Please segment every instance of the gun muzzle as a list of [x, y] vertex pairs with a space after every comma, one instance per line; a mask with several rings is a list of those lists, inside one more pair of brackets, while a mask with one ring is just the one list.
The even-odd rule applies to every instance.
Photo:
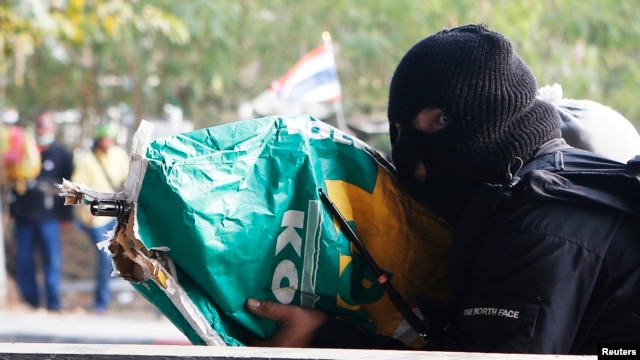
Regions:
[[121, 217], [129, 214], [131, 208], [130, 204], [123, 200], [93, 200], [90, 204], [90, 210], [93, 216], [98, 216]]

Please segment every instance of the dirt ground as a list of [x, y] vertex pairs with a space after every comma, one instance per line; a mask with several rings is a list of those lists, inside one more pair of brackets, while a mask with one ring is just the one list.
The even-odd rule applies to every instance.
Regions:
[[[63, 312], [80, 313], [91, 311], [93, 299], [92, 292], [92, 284], [96, 263], [94, 245], [83, 232], [74, 227], [70, 227], [67, 231], [63, 232], [61, 240], [63, 251], [63, 283], [62, 300]], [[139, 318], [158, 317], [162, 316], [158, 309], [141, 295], [131, 286], [123, 281], [113, 293], [112, 301], [105, 315], [124, 315]], [[22, 303], [14, 281], [15, 267], [15, 244], [13, 238], [11, 221], [5, 216], [4, 221], [5, 255], [7, 272], [7, 305], [9, 309], [24, 309], [28, 308]]]

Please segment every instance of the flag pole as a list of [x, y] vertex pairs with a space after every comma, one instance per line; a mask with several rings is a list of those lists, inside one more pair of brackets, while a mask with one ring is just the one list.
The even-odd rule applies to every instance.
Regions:
[[[336, 115], [337, 127], [341, 130], [347, 130], [343, 106], [342, 105], [342, 95], [339, 101], [333, 101], [334, 108]], [[335, 75], [338, 80], [338, 86], [340, 86], [340, 83], [337, 72], [337, 67], [335, 61], [335, 56], [333, 48], [331, 36], [328, 31], [324, 31], [322, 34], [323, 41], [325, 46], [328, 50], [331, 55], [331, 58], [333, 62], [333, 69], [335, 69], [336, 73]], [[340, 89], [340, 94], [342, 94], [342, 89]]]

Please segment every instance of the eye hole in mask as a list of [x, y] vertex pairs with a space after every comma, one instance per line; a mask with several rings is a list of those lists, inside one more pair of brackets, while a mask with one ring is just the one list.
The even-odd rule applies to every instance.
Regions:
[[393, 122], [390, 126], [389, 130], [390, 132], [390, 142], [392, 146], [397, 142], [401, 134], [401, 130], [402, 126], [397, 122]]
[[[451, 118], [442, 110], [438, 108], [425, 108], [418, 113], [411, 122], [414, 128], [423, 133], [434, 133], [446, 127], [451, 122]], [[390, 137], [391, 145], [394, 145], [402, 135], [402, 123], [394, 122], [390, 128]]]
[[451, 121], [450, 117], [442, 110], [438, 108], [425, 108], [416, 115], [413, 120], [412, 123], [416, 129], [424, 133], [433, 133], [441, 130], [447, 126]]

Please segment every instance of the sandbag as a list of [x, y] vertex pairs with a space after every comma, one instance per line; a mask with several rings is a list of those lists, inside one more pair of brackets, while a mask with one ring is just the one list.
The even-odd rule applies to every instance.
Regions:
[[78, 184], [64, 183], [69, 204], [116, 200], [125, 204], [111, 238], [105, 246], [113, 258], [116, 275], [130, 281], [138, 291], [157, 307], [195, 344], [243, 346], [251, 337], [269, 338], [277, 329], [277, 323], [251, 315], [244, 305], [248, 297], [319, 309], [328, 314], [355, 323], [365, 331], [395, 337], [415, 348], [421, 345], [418, 335], [407, 323], [376, 278], [374, 273], [340, 228], [334, 216], [320, 198], [319, 191], [326, 193], [409, 307], [415, 310], [417, 297], [426, 295], [439, 300], [447, 299], [446, 262], [452, 232], [446, 223], [402, 192], [388, 164], [367, 144], [313, 117], [300, 115], [268, 117], [226, 124], [144, 142], [138, 134], [132, 152], [132, 164], [124, 192], [116, 194], [96, 194]]

